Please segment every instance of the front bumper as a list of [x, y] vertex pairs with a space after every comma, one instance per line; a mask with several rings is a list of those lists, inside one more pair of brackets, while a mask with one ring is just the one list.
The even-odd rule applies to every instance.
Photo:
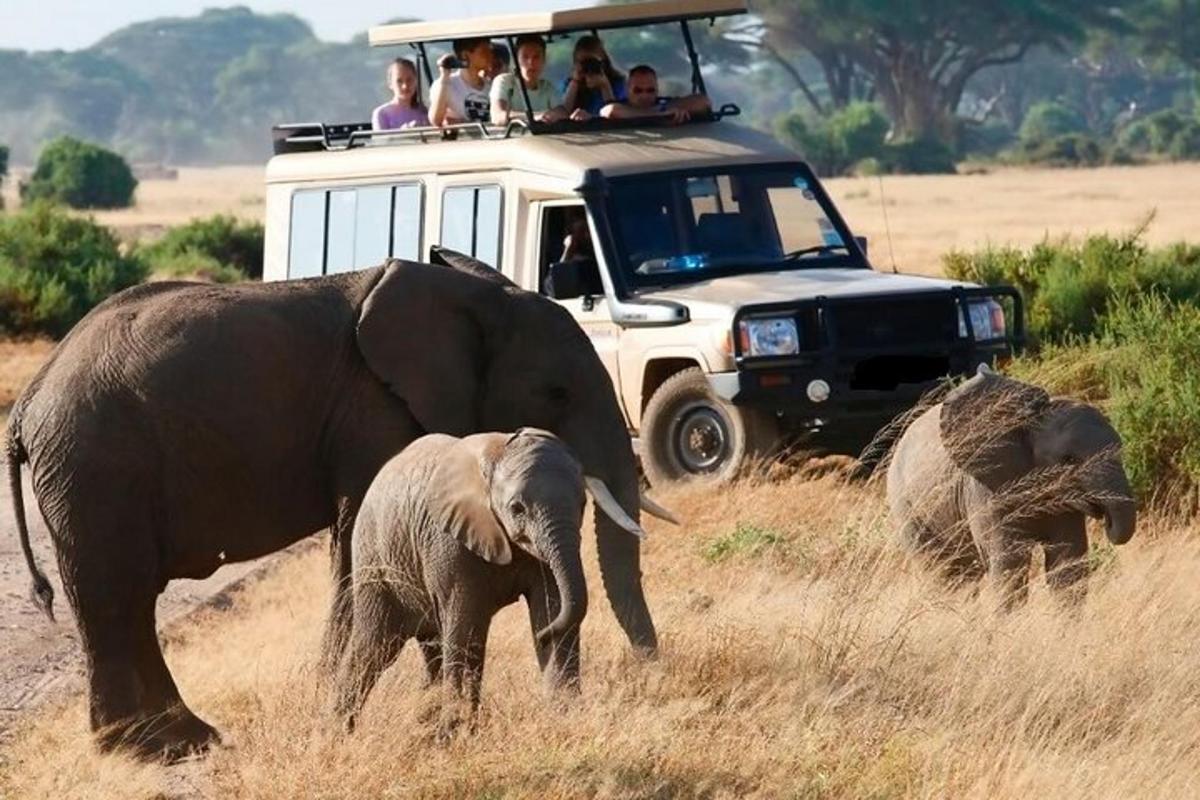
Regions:
[[[951, 290], [862, 297], [826, 298], [742, 309], [734, 320], [734, 331], [743, 317], [794, 316], [807, 347], [794, 356], [753, 359], [735, 351], [736, 371], [709, 375], [713, 393], [733, 404], [761, 409], [783, 420], [785, 430], [872, 432], [915, 404], [922, 395], [946, 377], [974, 374], [980, 364], [991, 365], [1012, 355], [1024, 342], [1023, 306], [1019, 294], [1009, 287], [958, 287]], [[1009, 336], [977, 342], [968, 320], [964, 331], [955, 320], [962, 309], [984, 297], [1008, 302]], [[829, 391], [809, 392], [815, 380], [825, 383]]]

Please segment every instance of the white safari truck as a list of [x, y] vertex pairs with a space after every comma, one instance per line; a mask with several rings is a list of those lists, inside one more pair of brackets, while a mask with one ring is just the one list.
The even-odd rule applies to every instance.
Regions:
[[[276, 154], [267, 167], [265, 280], [302, 278], [373, 266], [390, 257], [428, 261], [431, 245], [460, 251], [494, 267], [524, 289], [546, 294], [572, 313], [606, 365], [650, 480], [729, 476], [746, 460], [798, 439], [835, 452], [856, 452], [875, 431], [947, 375], [966, 374], [1012, 352], [1022, 337], [1021, 301], [1015, 290], [873, 271], [863, 239], [856, 238], [807, 164], [770, 137], [733, 122], [739, 110], [731, 104], [677, 126], [655, 119], [544, 123], [522, 118], [501, 127], [475, 123], [437, 129], [370, 130], [369, 124], [295, 123], [274, 128]], [[745, 12], [745, 0], [665, 0], [443, 23], [388, 25], [370, 31], [373, 46], [410, 46], [430, 79], [429, 46], [462, 37], [485, 36], [511, 43], [519, 33], [542, 33], [554, 47], [578, 34], [652, 24], [677, 25], [692, 66], [693, 91], [704, 92], [704, 73], [692, 42], [688, 23]]]

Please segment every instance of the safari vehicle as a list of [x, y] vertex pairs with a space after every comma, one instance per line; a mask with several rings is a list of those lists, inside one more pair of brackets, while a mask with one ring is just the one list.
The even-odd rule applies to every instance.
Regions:
[[[877, 272], [814, 173], [800, 158], [770, 137], [732, 122], [739, 109], [730, 105], [679, 126], [651, 120], [540, 123], [529, 117], [498, 128], [475, 123], [444, 128], [371, 131], [368, 124], [294, 124], [275, 127], [275, 153], [267, 169], [266, 279], [300, 278], [371, 266], [389, 257], [428, 260], [433, 244], [470, 254], [528, 290], [547, 294], [574, 315], [606, 365], [651, 482], [695, 476], [729, 477], [743, 462], [798, 438], [835, 452], [855, 452], [884, 424], [944, 376], [966, 374], [1012, 352], [1022, 338], [1022, 305], [1015, 290]], [[691, 62], [693, 90], [706, 91], [688, 23], [746, 11], [744, 0], [665, 0], [453, 22], [388, 25], [370, 31], [372, 46], [412, 46], [430, 79], [428, 45], [470, 35], [512, 39], [523, 32], [555, 37], [656, 23], [678, 24]]]

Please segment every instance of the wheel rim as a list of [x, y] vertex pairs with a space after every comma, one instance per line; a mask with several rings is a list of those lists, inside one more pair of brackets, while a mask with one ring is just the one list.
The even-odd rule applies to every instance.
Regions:
[[704, 404], [693, 404], [684, 408], [678, 416], [671, 439], [675, 456], [685, 471], [694, 474], [704, 474], [716, 471], [728, 457], [730, 446], [730, 432], [725, 419], [716, 409]]

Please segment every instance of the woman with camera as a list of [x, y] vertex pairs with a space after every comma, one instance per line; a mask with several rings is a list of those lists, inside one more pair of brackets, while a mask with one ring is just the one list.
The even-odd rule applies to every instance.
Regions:
[[563, 104], [575, 120], [587, 119], [600, 113], [601, 109], [614, 102], [627, 101], [626, 78], [614, 68], [599, 36], [585, 35], [578, 39], [574, 48], [574, 64], [572, 74], [564, 85]]

